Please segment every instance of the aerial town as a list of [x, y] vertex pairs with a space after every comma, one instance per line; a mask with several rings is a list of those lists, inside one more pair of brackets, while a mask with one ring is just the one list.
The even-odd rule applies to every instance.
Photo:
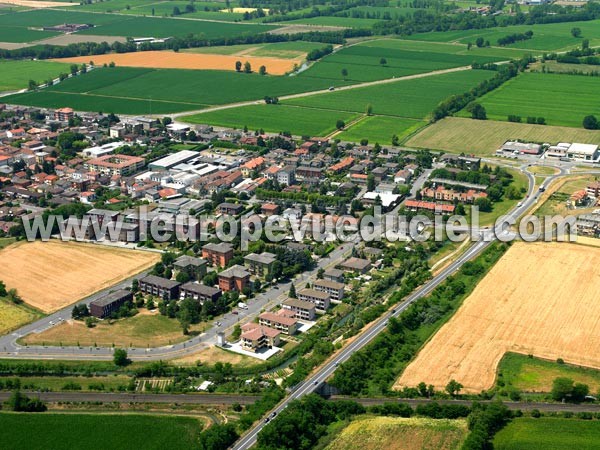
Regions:
[[16, 450], [50, 449], [363, 450], [556, 450], [600, 448], [600, 279], [600, 38], [600, 3], [596, 0], [356, 0], [341, 1], [231, 0], [0, 0], [0, 429], [4, 448]]

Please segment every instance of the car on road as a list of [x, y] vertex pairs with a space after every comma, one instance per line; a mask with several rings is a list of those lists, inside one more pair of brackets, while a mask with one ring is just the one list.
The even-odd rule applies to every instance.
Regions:
[[268, 423], [270, 420], [270, 418], [268, 417], [264, 419], [264, 423]]
[[314, 381], [313, 385], [314, 383], [314, 385], [318, 385], [318, 381]]
[[330, 91], [334, 91], [336, 89], [332, 86], [331, 86], [327, 89]]
[[219, 327], [223, 324], [220, 322], [216, 322], [216, 326]]
[[270, 416], [268, 417], [273, 418], [277, 415], [277, 412], [272, 412]]
[[240, 313], [236, 310], [234, 310], [233, 309], [232, 314], [237, 315]]

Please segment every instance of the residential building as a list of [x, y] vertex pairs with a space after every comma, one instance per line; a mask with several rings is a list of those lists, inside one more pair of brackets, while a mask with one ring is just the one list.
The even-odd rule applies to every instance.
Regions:
[[316, 307], [315, 303], [298, 299], [293, 298], [289, 298], [281, 303], [283, 309], [293, 312], [295, 318], [302, 320], [310, 321], [314, 320], [316, 313]]
[[133, 294], [130, 290], [120, 289], [91, 302], [89, 306], [90, 314], [95, 317], [101, 319], [109, 316], [114, 312], [115, 312], [125, 303], [133, 300]]
[[114, 175], [128, 176], [133, 174], [143, 168], [145, 164], [144, 158], [119, 154], [114, 155], [106, 155], [86, 161], [83, 167], [93, 173], [97, 172], [113, 176]]
[[221, 297], [222, 293], [220, 289], [214, 287], [201, 284], [197, 282], [190, 282], [183, 284], [180, 288], [180, 299], [189, 298], [196, 300], [203, 304], [208, 301], [215, 302]]
[[177, 299], [179, 295], [180, 282], [175, 281], [153, 275], [148, 275], [138, 280], [138, 287], [140, 291], [148, 295], [152, 295], [167, 300]]
[[240, 214], [243, 210], [244, 206], [240, 204], [237, 204], [225, 202], [223, 203], [222, 203], [218, 206], [218, 210], [221, 214], [236, 215]]
[[434, 212], [436, 214], [453, 214], [455, 210], [455, 206], [452, 204], [442, 204], [434, 202], [414, 200], [415, 199], [411, 199], [405, 201], [404, 206], [411, 211], [425, 210]]
[[250, 274], [245, 267], [238, 265], [233, 265], [233, 266], [223, 271], [218, 274], [218, 281], [220, 289], [226, 292], [235, 290], [242, 293], [242, 290], [249, 285], [250, 278]]
[[339, 282], [322, 279], [315, 281], [313, 285], [313, 289], [329, 294], [332, 300], [340, 300], [343, 298], [345, 285]]
[[295, 167], [291, 165], [287, 165], [279, 170], [275, 175], [278, 183], [284, 185], [293, 185], [295, 182]]
[[203, 259], [184, 255], [176, 259], [173, 265], [175, 270], [175, 275], [180, 272], [187, 272], [191, 279], [200, 280], [205, 276], [207, 271], [206, 267], [207, 265], [207, 261]]
[[[291, 317], [286, 316], [285, 312], [283, 314], [279, 314], [268, 312], [266, 312], [259, 315], [259, 324], [265, 326], [278, 330], [287, 335], [292, 335], [296, 333], [297, 329], [297, 320]], [[286, 310], [279, 310], [284, 311]]]
[[202, 258], [206, 260], [215, 266], [225, 267], [233, 257], [233, 248], [231, 244], [222, 242], [217, 244], [213, 243], [206, 244], [202, 248]]
[[306, 288], [305, 289], [299, 290], [297, 294], [298, 299], [314, 303], [317, 310], [325, 311], [329, 308], [330, 304], [330, 295], [325, 292], [319, 291], [314, 289]]
[[62, 108], [55, 110], [54, 115], [55, 120], [63, 122], [67, 122], [72, 119], [73, 119], [74, 115], [74, 112], [72, 108], [64, 107], [66, 108]]
[[337, 282], [342, 283], [344, 282], [344, 272], [341, 270], [333, 268], [331, 268], [326, 270], [323, 274], [323, 279], [333, 281]]
[[590, 197], [591, 196], [597, 198], [600, 196], [600, 182], [596, 181], [587, 185], [586, 190], [586, 191]]
[[251, 176], [254, 171], [258, 172], [264, 167], [265, 163], [265, 157], [258, 157], [250, 160], [243, 164], [240, 168], [242, 173], [245, 178], [247, 178]]
[[278, 205], [273, 203], [264, 203], [261, 207], [261, 213], [265, 215], [266, 216], [270, 216], [278, 214], [280, 209]]
[[280, 338], [281, 331], [268, 327], [252, 323], [249, 323], [248, 326], [241, 336], [241, 348], [248, 351], [257, 352], [264, 348], [270, 348], [278, 346], [280, 342]]
[[345, 271], [350, 272], [357, 272], [363, 274], [367, 272], [371, 267], [371, 263], [369, 260], [355, 257], [350, 257], [339, 265], [339, 268]]
[[264, 252], [261, 254], [251, 253], [244, 257], [244, 263], [250, 273], [259, 276], [264, 276], [271, 272], [273, 264], [277, 259], [276, 255], [268, 252]]

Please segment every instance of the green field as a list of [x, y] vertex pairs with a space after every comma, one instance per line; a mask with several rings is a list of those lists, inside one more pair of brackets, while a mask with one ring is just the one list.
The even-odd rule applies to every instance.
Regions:
[[288, 42], [259, 44], [250, 44], [227, 46], [223, 46], [203, 47], [187, 49], [182, 49], [181, 52], [193, 53], [231, 55], [241, 53], [245, 56], [264, 57], [271, 57], [291, 59], [300, 57], [312, 50], [323, 47], [323, 43], [315, 43], [300, 41], [292, 41]]
[[194, 123], [206, 123], [219, 126], [242, 128], [247, 125], [249, 129], [263, 129], [270, 132], [277, 132], [288, 131], [295, 135], [324, 136], [335, 130], [336, 121], [340, 119], [348, 122], [358, 115], [347, 112], [307, 108], [301, 108], [283, 105], [255, 105], [222, 110], [185, 117], [186, 121]]
[[[15, 43], [22, 43], [36, 41], [56, 36], [60, 33], [48, 31], [31, 30], [23, 27], [0, 25], [0, 42]], [[8, 16], [13, 14], [7, 14], [5, 15], [0, 15], [0, 18]]]
[[[457, 42], [465, 44], [469, 42], [475, 43], [478, 36], [490, 41], [491, 46], [496, 46], [499, 38], [515, 33], [523, 33], [530, 30], [534, 32], [533, 39], [516, 42], [508, 47], [541, 51], [562, 50], [580, 46], [583, 39], [589, 39], [592, 46], [600, 45], [600, 20], [533, 25], [521, 25], [483, 29], [460, 30], [444, 32], [418, 33], [406, 38], [422, 41], [451, 42]], [[582, 31], [582, 36], [578, 38], [573, 37], [570, 32], [573, 27], [579, 27]]]
[[303, 24], [309, 25], [332, 26], [336, 27], [359, 28], [369, 28], [380, 20], [374, 19], [351, 18], [328, 16], [320, 16], [311, 18], [286, 21], [282, 23], [286, 25]]
[[68, 64], [46, 61], [11, 60], [13, 61], [0, 61], [0, 72], [2, 76], [0, 79], [0, 91], [6, 91], [22, 89], [28, 87], [28, 81], [33, 80], [41, 83], [51, 77], [56, 78], [61, 73], [69, 73], [70, 65]]
[[203, 424], [195, 418], [139, 415], [86, 414], [26, 413], [2, 413], [0, 421], [0, 431], [3, 437], [2, 447], [13, 450], [43, 450], [54, 448], [79, 450], [85, 448], [98, 450], [105, 449], [110, 450], [138, 448], [163, 450], [167, 448], [171, 450], [196, 448], [198, 444], [198, 436]]
[[[521, 116], [524, 122], [528, 116], [545, 117], [547, 125], [559, 125], [575, 127], [582, 127], [583, 118], [590, 114], [600, 116], [600, 104], [597, 100], [597, 96], [600, 91], [600, 78], [558, 74], [522, 73], [495, 90], [482, 97], [479, 101], [486, 109], [488, 119], [499, 120], [507, 120], [507, 116], [512, 114]], [[459, 115], [465, 117], [470, 115], [465, 111], [461, 111]]]
[[[258, 33], [268, 31], [277, 27], [274, 26], [203, 21], [197, 20], [185, 20], [157, 17], [127, 16], [129, 15], [93, 13], [69, 10], [54, 10], [46, 9], [0, 15], [0, 30], [4, 30], [0, 35], [0, 42], [27, 42], [35, 39], [29, 35], [33, 33], [40, 33], [39, 39], [59, 34], [28, 30], [27, 27], [40, 27], [56, 25], [66, 23], [93, 23], [95, 27], [76, 33], [82, 35], [95, 35], [145, 37], [151, 36], [159, 38], [163, 37], [195, 35], [204, 37], [208, 39]], [[4, 33], [17, 35], [13, 40], [4, 40]]]
[[562, 377], [572, 378], [576, 383], [583, 383], [589, 385], [591, 393], [596, 393], [600, 387], [600, 371], [593, 369], [565, 364], [559, 364], [553, 361], [549, 361], [536, 358], [529, 358], [528, 356], [514, 353], [507, 353], [500, 362], [498, 372], [499, 376], [498, 380], [502, 380], [506, 386], [511, 386], [519, 390], [527, 392], [550, 392], [552, 387], [552, 383], [555, 378]]
[[413, 119], [382, 116], [371, 116], [365, 118], [345, 131], [335, 137], [343, 141], [359, 142], [363, 139], [367, 139], [371, 143], [377, 142], [383, 145], [390, 145], [392, 137], [395, 133], [400, 140], [417, 129], [425, 125], [425, 122]]
[[533, 449], [556, 450], [596, 450], [600, 441], [600, 421], [590, 421], [570, 419], [550, 418], [516, 418], [503, 429], [498, 432], [493, 440], [494, 450], [528, 450]]
[[373, 105], [373, 114], [394, 116], [418, 119], [423, 119], [433, 110], [438, 103], [451, 95], [462, 93], [469, 90], [480, 82], [493, 76], [495, 72], [478, 70], [469, 70], [459, 72], [413, 79], [349, 90], [334, 91], [330, 93], [286, 100], [284, 104], [364, 113], [368, 105]]
[[[325, 58], [301, 75], [306, 76], [329, 79], [337, 82], [345, 80], [360, 82], [399, 77], [438, 70], [470, 65], [474, 62], [484, 63], [497, 61], [508, 58], [503, 54], [493, 55], [494, 51], [486, 52], [467, 52], [466, 46], [447, 45], [431, 43], [413, 43], [399, 40], [387, 39], [385, 40], [374, 40], [344, 48]], [[342, 74], [342, 69], [346, 69], [348, 73], [345, 78]], [[383, 57], [386, 61], [385, 66], [379, 63]], [[522, 52], [518, 52], [513, 56], [520, 57]]]

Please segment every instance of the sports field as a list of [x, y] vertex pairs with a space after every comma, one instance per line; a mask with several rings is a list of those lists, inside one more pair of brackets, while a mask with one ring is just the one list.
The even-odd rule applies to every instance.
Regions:
[[[159, 314], [158, 311], [151, 313], [144, 309], [133, 317], [118, 320], [111, 323], [107, 321], [101, 321], [93, 328], [88, 328], [84, 322], [69, 320], [39, 333], [29, 334], [22, 339], [24, 343], [31, 345], [66, 346], [77, 346], [126, 347], [132, 346], [137, 347], [159, 347], [177, 343], [189, 339], [189, 336], [183, 335], [181, 325], [178, 321]], [[203, 324], [197, 324], [190, 327], [190, 331], [195, 332], [202, 330]]]
[[565, 362], [600, 369], [600, 357], [595, 349], [600, 342], [600, 324], [597, 320], [600, 310], [600, 305], [596, 300], [600, 292], [599, 276], [595, 268], [600, 262], [600, 249], [565, 243], [515, 243], [479, 284], [454, 315], [421, 350], [397, 381], [396, 387], [415, 386], [422, 381], [442, 390], [452, 378], [464, 385], [464, 392], [477, 393], [493, 386], [499, 361], [507, 351], [528, 354], [551, 360], [562, 358]]
[[[547, 125], [558, 125], [576, 127], [582, 127], [583, 118], [590, 114], [600, 116], [600, 105], [597, 101], [597, 94], [600, 90], [600, 77], [588, 77], [560, 74], [522, 73], [495, 90], [482, 97], [479, 101], [486, 109], [488, 119], [497, 120], [507, 120], [507, 115], [516, 115], [521, 116], [524, 122], [528, 116], [545, 117]], [[469, 112], [461, 111], [460, 116], [469, 116]]]
[[353, 421], [338, 434], [326, 448], [328, 450], [377, 450], [381, 449], [392, 450], [450, 450], [459, 449], [468, 432], [466, 421], [441, 419], [437, 420], [420, 418], [372, 417]]
[[600, 441], [600, 421], [553, 418], [549, 417], [535, 418], [522, 417], [513, 419], [510, 423], [496, 434], [493, 441], [493, 448], [497, 450], [522, 450], [537, 449], [560, 450], [596, 450]]
[[146, 52], [138, 52], [62, 58], [54, 61], [68, 63], [87, 63], [92, 59], [95, 65], [100, 65], [114, 63], [118, 66], [150, 68], [189, 69], [202, 70], [202, 69], [230, 71], [236, 71], [236, 62], [250, 63], [253, 71], [257, 72], [261, 66], [265, 66], [267, 73], [274, 75], [282, 75], [293, 70], [294, 66], [302, 63], [302, 59], [282, 59], [278, 58], [224, 55], [210, 54], [184, 53], [169, 51], [150, 51]]
[[448, 117], [429, 126], [408, 140], [405, 144], [411, 147], [435, 149], [450, 152], [474, 154], [480, 156], [490, 156], [507, 140], [519, 139], [532, 142], [546, 142], [550, 143], [567, 142], [594, 143], [600, 142], [600, 131], [577, 128], [554, 126], [533, 125], [524, 123], [514, 123], [489, 120], [483, 121], [466, 118]]
[[95, 292], [108, 287], [149, 267], [160, 259], [157, 253], [119, 249], [96, 245], [55, 241], [45, 242], [38, 241], [31, 243], [23, 242], [12, 245], [1, 250], [0, 255], [1, 278], [8, 288], [15, 288], [26, 303], [44, 312], [49, 313], [74, 303], [80, 299]]
[[[450, 42], [457, 42], [465, 44], [469, 42], [475, 43], [477, 38], [481, 37], [485, 40], [489, 40], [492, 46], [496, 46], [498, 39], [514, 33], [524, 33], [530, 30], [534, 32], [532, 39], [517, 42], [507, 47], [534, 50], [539, 53], [544, 50], [551, 51], [570, 49], [580, 46], [582, 39], [589, 39], [592, 47], [600, 44], [600, 19], [592, 21], [572, 22], [532, 25], [521, 25], [483, 29], [460, 30], [444, 32], [416, 33], [406, 38], [423, 41]], [[571, 30], [575, 26], [582, 30], [582, 37], [576, 38], [571, 35]]]
[[28, 81], [33, 80], [39, 83], [45, 82], [49, 78], [56, 78], [62, 73], [70, 73], [70, 65], [62, 63], [46, 61], [14, 60], [8, 61], [0, 61], [0, 73], [2, 73], [0, 80], [0, 91], [8, 91], [22, 89], [28, 87]]
[[198, 436], [204, 425], [198, 418], [174, 416], [157, 416], [137, 414], [88, 414], [70, 413], [66, 414], [56, 413], [13, 413], [3, 412], [0, 417], [0, 432], [3, 436], [3, 447], [15, 450], [43, 450], [54, 448], [79, 450], [85, 448], [116, 450], [138, 448], [162, 450], [162, 449], [185, 450], [198, 447]]
[[268, 105], [254, 105], [214, 111], [186, 117], [182, 120], [193, 123], [200, 123], [242, 129], [245, 125], [250, 129], [264, 129], [265, 131], [278, 133], [286, 131], [295, 135], [324, 136], [335, 130], [337, 120], [344, 120], [346, 123], [359, 116], [355, 113], [339, 111], [297, 107], [282, 105]]

